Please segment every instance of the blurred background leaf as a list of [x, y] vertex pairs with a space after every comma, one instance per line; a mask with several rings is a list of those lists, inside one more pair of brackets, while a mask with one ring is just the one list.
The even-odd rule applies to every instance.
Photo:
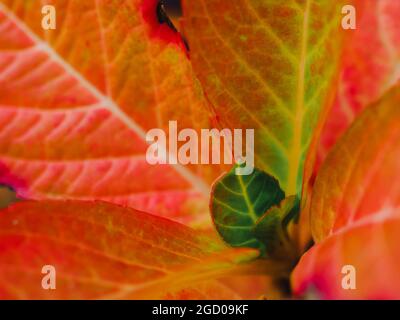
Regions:
[[6, 208], [7, 207], [11, 204], [18, 201], [18, 199], [15, 192], [11, 189], [6, 186], [1, 186], [0, 184], [0, 209]]

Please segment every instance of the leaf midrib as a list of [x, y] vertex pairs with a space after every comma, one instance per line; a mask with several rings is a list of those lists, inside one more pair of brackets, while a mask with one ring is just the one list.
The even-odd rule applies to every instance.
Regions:
[[239, 183], [242, 189], [242, 191], [243, 197], [248, 208], [248, 212], [251, 219], [252, 219], [253, 223], [256, 223], [258, 219], [258, 218], [254, 210], [254, 207], [248, 195], [246, 187], [244, 183], [241, 175], [237, 175]]
[[287, 187], [287, 194], [292, 195], [297, 194], [297, 180], [300, 163], [301, 153], [302, 153], [301, 142], [303, 126], [304, 111], [305, 81], [306, 62], [307, 58], [309, 24], [311, 4], [311, 0], [307, 0], [305, 10], [303, 16], [301, 51], [299, 61], [299, 68], [296, 97], [293, 137], [292, 147], [290, 151], [288, 180]]

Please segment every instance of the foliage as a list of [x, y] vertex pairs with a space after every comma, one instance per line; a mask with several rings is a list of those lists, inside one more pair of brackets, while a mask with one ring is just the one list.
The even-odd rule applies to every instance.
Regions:
[[[400, 225], [400, 24], [400, 2], [388, 0], [352, 0], [358, 11], [357, 30], [343, 30], [340, 26], [343, 5], [350, 1], [282, 0], [183, 0], [183, 18], [170, 21], [157, 0], [86, 1], [68, 0], [49, 0], [57, 9], [57, 29], [44, 31], [40, 26], [42, 1], [36, 0], [0, 0], [0, 183], [14, 189], [20, 201], [0, 210], [0, 298], [60, 299], [93, 298], [146, 299], [243, 299], [263, 297], [286, 297], [275, 284], [276, 280], [291, 281], [292, 297], [347, 298], [400, 298], [400, 283], [396, 274], [400, 263], [398, 245]], [[180, 128], [205, 129], [255, 129], [255, 171], [249, 176], [235, 175], [235, 168], [225, 165], [150, 165], [146, 160], [146, 131], [155, 128], [167, 129], [169, 120], [177, 121]], [[57, 290], [44, 290], [40, 287], [42, 266], [49, 264], [57, 268]], [[341, 268], [352, 264], [357, 270], [357, 290], [347, 291], [341, 287]]]

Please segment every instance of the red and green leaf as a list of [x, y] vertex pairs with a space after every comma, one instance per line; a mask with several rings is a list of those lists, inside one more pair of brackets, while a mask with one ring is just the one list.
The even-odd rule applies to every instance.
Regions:
[[[400, 207], [400, 182], [397, 178], [400, 172], [400, 87], [395, 87], [376, 104], [367, 108], [329, 154], [317, 177], [311, 203], [311, 225], [312, 233], [317, 245], [304, 255], [295, 270], [293, 280], [295, 291], [299, 294], [304, 294], [309, 290], [315, 290], [322, 298], [400, 298], [400, 282], [397, 281], [400, 258], [398, 254]], [[357, 290], [345, 290], [341, 287], [342, 267], [348, 264], [356, 267]]]
[[221, 128], [252, 128], [256, 129], [255, 146], [256, 166], [278, 179], [280, 184], [287, 195], [299, 195], [301, 191], [304, 161], [319, 118], [329, 104], [329, 98], [334, 89], [331, 82], [335, 78], [340, 51], [341, 37], [337, 34], [340, 29], [341, 1], [315, 1], [311, 0], [293, 1], [267, 1], [243, 0], [232, 1], [214, 0], [201, 0], [197, 1], [185, 0], [184, 5], [184, 31], [189, 43], [191, 59], [195, 70], [213, 107]]
[[221, 172], [220, 166], [150, 166], [145, 159], [147, 147], [145, 136], [147, 130], [154, 128], [168, 129], [168, 120], [177, 120], [180, 128], [210, 128], [211, 118], [200, 87], [195, 79], [180, 35], [157, 20], [156, 0], [86, 1], [49, 0], [45, 3], [55, 5], [57, 12], [57, 29], [45, 31], [41, 26], [41, 0], [0, 0], [0, 156], [0, 182], [11, 186], [16, 189], [20, 197], [32, 199], [64, 199], [87, 200], [98, 199], [131, 206], [138, 209], [187, 222], [209, 222], [207, 204], [211, 183]]

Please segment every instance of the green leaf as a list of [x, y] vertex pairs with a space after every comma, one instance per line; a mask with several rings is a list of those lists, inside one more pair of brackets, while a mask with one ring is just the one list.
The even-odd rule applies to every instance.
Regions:
[[223, 239], [229, 244], [235, 247], [251, 247], [260, 249], [262, 253], [266, 252], [265, 244], [257, 238], [254, 229], [261, 217], [265, 214], [268, 209], [279, 204], [285, 197], [285, 195], [276, 179], [262, 171], [257, 169], [250, 175], [247, 176], [235, 175], [235, 168], [224, 176], [214, 185], [211, 197], [211, 210], [214, 222], [217, 230]]
[[[296, 220], [299, 212], [299, 199], [295, 196], [290, 196], [282, 201], [279, 206], [273, 206], [259, 219], [254, 227], [254, 236], [265, 245], [266, 249], [269, 254], [280, 255], [284, 256], [293, 253], [293, 248], [290, 242], [290, 238], [287, 232], [287, 227], [291, 221]], [[278, 250], [279, 248], [283, 248], [282, 250]]]

